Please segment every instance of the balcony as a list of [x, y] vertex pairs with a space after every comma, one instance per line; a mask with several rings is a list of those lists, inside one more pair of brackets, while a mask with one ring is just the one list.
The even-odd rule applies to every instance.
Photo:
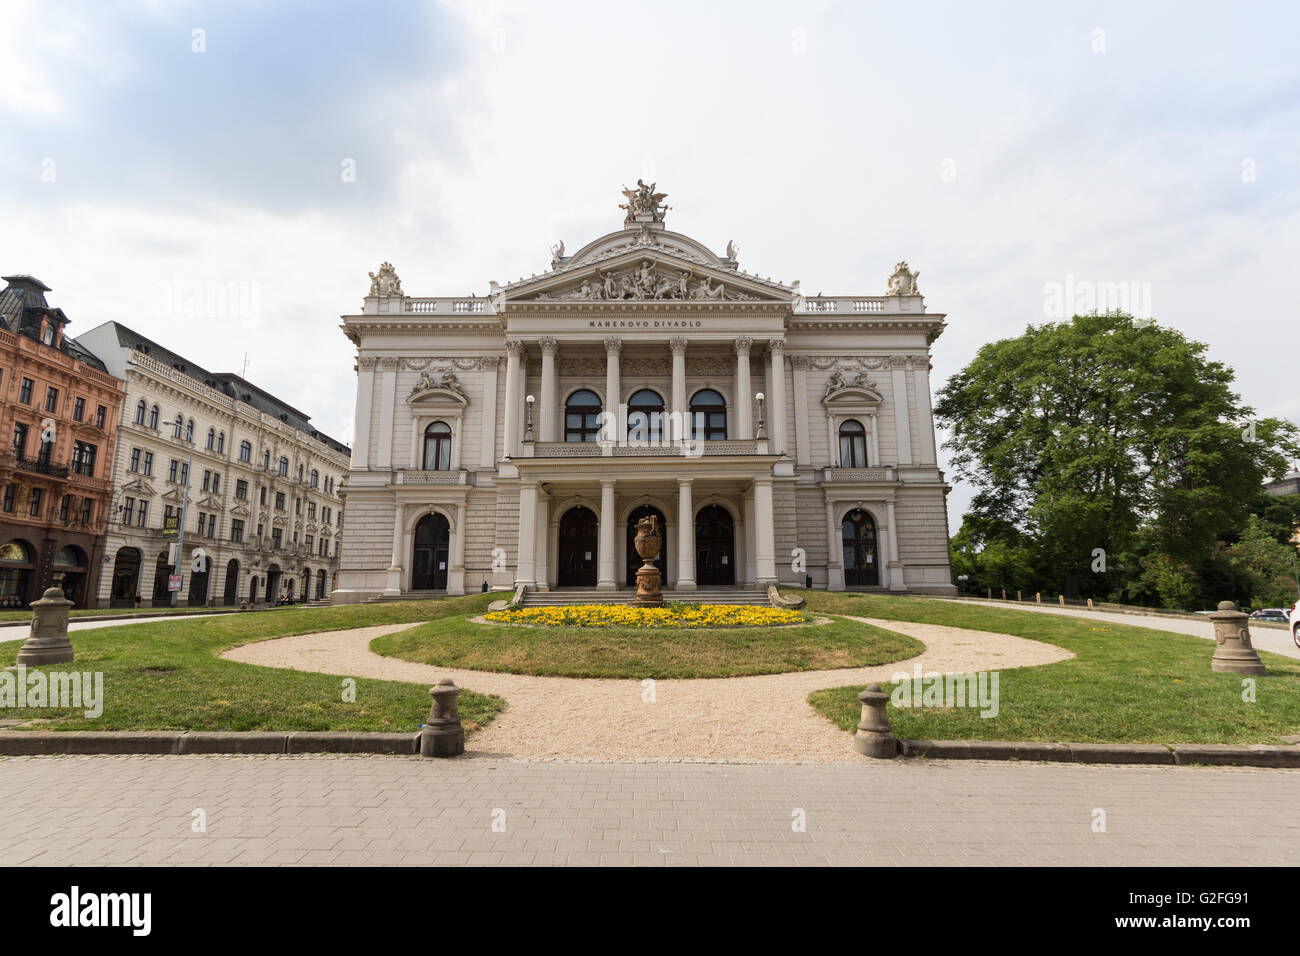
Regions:
[[468, 485], [468, 472], [462, 469], [456, 470], [407, 470], [403, 469], [395, 472], [394, 485]]
[[758, 439], [735, 440], [695, 441], [687, 443], [652, 443], [624, 445], [607, 442], [547, 442], [525, 443], [522, 457], [551, 458], [633, 457], [683, 457], [748, 456], [768, 454], [767, 441]]
[[828, 482], [892, 482], [896, 480], [893, 466], [854, 468], [826, 467], [823, 471], [823, 481]]
[[69, 467], [55, 464], [43, 459], [31, 459], [15, 455], [14, 466], [20, 470], [64, 479], [68, 478], [70, 471]]

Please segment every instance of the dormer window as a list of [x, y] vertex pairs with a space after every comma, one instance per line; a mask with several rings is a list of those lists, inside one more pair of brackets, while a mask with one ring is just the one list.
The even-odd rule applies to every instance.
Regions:
[[42, 340], [45, 345], [52, 345], [54, 340], [54, 331], [53, 327], [47, 324], [44, 328], [42, 336]]

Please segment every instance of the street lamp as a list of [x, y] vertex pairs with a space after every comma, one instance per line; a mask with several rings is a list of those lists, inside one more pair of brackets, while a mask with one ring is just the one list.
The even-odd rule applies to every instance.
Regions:
[[525, 433], [524, 440], [531, 441], [534, 439], [533, 432], [533, 407], [536, 399], [534, 395], [528, 394], [525, 399], [527, 407], [527, 412]]
[[758, 392], [755, 396], [757, 407], [758, 418], [755, 438], [760, 440], [766, 439], [764, 415], [764, 400], [765, 396], [762, 392]]
[[963, 590], [963, 585], [969, 580], [969, 576], [965, 574], [957, 575], [957, 579], [960, 594]]

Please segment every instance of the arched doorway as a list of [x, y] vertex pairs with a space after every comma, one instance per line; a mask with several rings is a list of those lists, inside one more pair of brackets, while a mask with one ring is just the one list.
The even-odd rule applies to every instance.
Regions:
[[34, 551], [25, 541], [11, 540], [0, 547], [0, 607], [11, 608], [23, 608], [30, 602], [28, 593], [32, 572], [35, 568]]
[[265, 592], [265, 599], [267, 604], [274, 605], [278, 603], [281, 571], [277, 564], [271, 564], [267, 570]]
[[255, 605], [258, 600], [258, 595], [259, 577], [255, 575], [250, 580], [248, 603], [251, 605]]
[[733, 585], [735, 581], [734, 523], [730, 514], [721, 506], [711, 505], [703, 508], [697, 513], [695, 521], [696, 575], [697, 584], [702, 587]]
[[110, 596], [110, 607], [133, 607], [135, 597], [138, 592], [141, 560], [141, 553], [137, 548], [124, 547], [119, 549], [115, 557]]
[[223, 597], [223, 605], [232, 606], [238, 603], [238, 581], [240, 566], [237, 560], [232, 559], [228, 562]]
[[209, 580], [209, 570], [211, 566], [211, 560], [205, 555], [200, 559], [202, 570], [198, 571], [191, 569], [188, 596], [188, 606], [203, 606], [207, 600]]
[[292, 577], [288, 577], [285, 584], [284, 591], [286, 602], [291, 603], [295, 601], [295, 581]]
[[598, 521], [595, 513], [586, 507], [579, 506], [569, 509], [559, 521], [557, 556], [557, 587], [595, 587], [597, 579]]
[[76, 607], [85, 607], [85, 592], [87, 564], [85, 553], [76, 546], [68, 545], [59, 549], [52, 559], [51, 568], [62, 589], [66, 599], [73, 602]]
[[842, 520], [843, 569], [846, 587], [859, 587], [878, 586], [880, 582], [876, 524], [870, 514], [862, 509], [854, 509], [846, 514]]
[[325, 596], [326, 582], [326, 572], [322, 569], [317, 572], [317, 577], [316, 600], [324, 600]]
[[446, 516], [435, 512], [422, 517], [415, 528], [413, 544], [411, 590], [445, 590], [447, 586], [447, 575], [449, 548], [449, 524]]
[[154, 606], [163, 606], [170, 603], [168, 588], [168, 579], [173, 570], [173, 566], [169, 563], [167, 550], [159, 553], [156, 563], [152, 602]]
[[668, 539], [664, 514], [652, 505], [641, 505], [629, 515], [626, 532], [626, 584], [630, 587], [636, 587], [636, 573], [643, 563], [641, 558], [636, 552], [634, 543], [637, 532], [637, 523], [645, 517], [655, 517], [663, 539], [659, 555], [653, 563], [660, 570], [661, 578], [665, 585], [669, 582], [667, 562]]

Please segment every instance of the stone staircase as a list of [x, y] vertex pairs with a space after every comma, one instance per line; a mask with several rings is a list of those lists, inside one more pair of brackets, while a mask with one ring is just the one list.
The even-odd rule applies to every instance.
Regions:
[[[522, 607], [559, 606], [582, 604], [628, 604], [636, 593], [633, 588], [625, 588], [615, 591], [588, 589], [558, 589], [546, 591], [537, 591], [530, 588], [525, 594], [522, 603]], [[663, 593], [666, 602], [688, 602], [692, 603], [769, 606], [769, 600], [765, 589], [738, 587], [710, 587], [692, 591], [676, 591], [666, 588]]]

